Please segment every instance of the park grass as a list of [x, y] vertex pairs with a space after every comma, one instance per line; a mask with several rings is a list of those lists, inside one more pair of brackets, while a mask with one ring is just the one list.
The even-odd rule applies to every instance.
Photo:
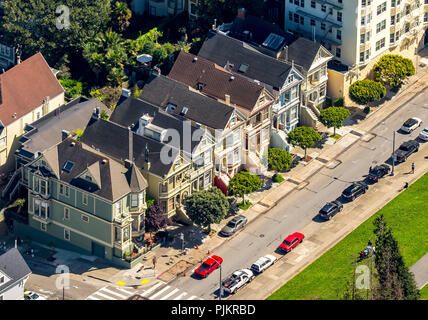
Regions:
[[420, 299], [423, 300], [428, 300], [428, 285], [425, 285], [420, 291]]
[[[307, 300], [316, 299], [329, 300], [340, 299], [343, 295], [347, 282], [352, 282], [354, 268], [352, 262], [356, 260], [359, 252], [364, 249], [369, 239], [374, 243], [373, 224], [374, 219], [382, 213], [399, 245], [400, 251], [407, 266], [410, 267], [428, 252], [428, 242], [426, 236], [426, 230], [428, 230], [428, 219], [426, 212], [428, 193], [426, 186], [428, 182], [428, 172], [426, 174], [381, 209], [328, 251], [270, 296], [267, 300]], [[428, 289], [424, 288], [426, 298]]]
[[249, 200], [245, 200], [245, 204], [244, 202], [240, 202], [238, 205], [239, 208], [243, 210], [247, 210], [252, 204]]

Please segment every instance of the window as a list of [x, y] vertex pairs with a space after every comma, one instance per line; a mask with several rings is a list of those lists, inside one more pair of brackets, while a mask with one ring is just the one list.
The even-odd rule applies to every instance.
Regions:
[[395, 33], [391, 33], [390, 36], [390, 43], [394, 43], [395, 41]]
[[363, 62], [364, 60], [364, 52], [360, 52], [360, 62]]
[[300, 5], [303, 9], [305, 5], [304, 3], [304, 0], [300, 0]]
[[81, 215], [81, 219], [85, 222], [89, 223], [89, 217], [86, 215]]
[[47, 227], [46, 223], [41, 222], [41, 230], [43, 231], [47, 231]]
[[370, 55], [370, 49], [366, 50], [366, 60], [369, 59]]
[[391, 25], [395, 25], [395, 16], [391, 16]]
[[64, 229], [64, 239], [68, 241], [70, 241], [70, 230], [66, 229]]
[[116, 204], [116, 215], [119, 216], [121, 215], [122, 211], [122, 205], [121, 201], [118, 201]]
[[324, 12], [326, 12], [326, 5], [322, 4], [324, 5], [321, 5], [321, 10]]
[[74, 163], [70, 161], [66, 161], [66, 162], [63, 167], [63, 170], [69, 173], [71, 170], [74, 164]]
[[339, 12], [338, 10], [337, 15], [337, 20], [338, 22], [342, 22], [342, 12]]
[[289, 13], [289, 20], [292, 21], [293, 19], [293, 15], [290, 11]]
[[298, 14], [294, 14], [294, 21], [295, 23], [299, 23], [299, 15]]
[[[426, 11], [424, 14], [424, 22], [428, 22], [428, 14]], [[428, 1], [428, 0], [425, 0], [427, 1]]]
[[131, 202], [130, 200], [131, 204], [131, 208], [137, 208], [138, 206], [138, 194], [131, 194], [130, 196]]
[[304, 25], [304, 17], [302, 16], [300, 16], [300, 24]]
[[382, 39], [376, 42], [376, 51], [377, 51], [384, 47], [385, 45], [385, 38], [382, 38]]
[[[311, 6], [312, 8], [316, 8], [316, 2], [312, 0], [311, 2]], [[428, 0], [425, 0], [427, 1], [428, 1]]]
[[337, 30], [337, 33], [336, 38], [339, 40], [341, 40], [341, 30]]
[[315, 20], [311, 19], [310, 22], [311, 27], [312, 26], [315, 26], [316, 25]]
[[64, 220], [69, 220], [70, 218], [70, 209], [68, 208], [64, 208]]
[[336, 48], [336, 57], [340, 58], [341, 56], [341, 49], [340, 48]]
[[386, 11], [386, 2], [382, 3], [382, 4], [377, 6], [377, 15], [379, 15], [384, 12]]
[[59, 191], [60, 195], [65, 195], [63, 196], [69, 197], [69, 187], [63, 184], [59, 184]]
[[0, 279], [0, 285], [4, 283], [4, 276], [1, 276]]
[[362, 16], [361, 19], [361, 25], [364, 26], [365, 24], [365, 16]]
[[371, 33], [369, 30], [366, 34], [366, 40], [367, 42], [370, 41], [370, 37]]
[[395, 0], [391, 0], [391, 6], [393, 9], [396, 5], [396, 1]]
[[376, 29], [376, 33], [378, 33], [383, 30], [385, 29], [386, 25], [386, 20], [385, 20], [381, 21], [381, 22], [377, 24]]
[[82, 200], [83, 204], [87, 205], [88, 203], [88, 195], [86, 194], [82, 194]]

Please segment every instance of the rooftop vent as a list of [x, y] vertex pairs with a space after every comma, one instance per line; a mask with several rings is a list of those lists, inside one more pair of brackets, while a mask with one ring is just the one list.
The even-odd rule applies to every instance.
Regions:
[[102, 164], [106, 164], [107, 163], [107, 159], [102, 159]]
[[75, 141], [71, 142], [71, 144], [70, 144], [72, 147], [75, 146], [75, 142], [73, 142]]
[[196, 56], [193, 58], [193, 62], [196, 62], [198, 59]]
[[166, 109], [166, 111], [170, 114], [172, 114], [177, 107], [178, 106], [172, 103], [168, 103]]
[[249, 65], [247, 64], [241, 64], [238, 70], [240, 72], [245, 73], [248, 69]]
[[230, 76], [230, 79], [228, 80], [232, 81], [236, 78], [234, 76]]
[[181, 110], [180, 115], [184, 116], [184, 114], [185, 116], [188, 110], [188, 108], [187, 107], [183, 107], [182, 112]]
[[125, 97], [130, 97], [131, 95], [131, 90], [124, 88], [122, 88], [122, 96]]

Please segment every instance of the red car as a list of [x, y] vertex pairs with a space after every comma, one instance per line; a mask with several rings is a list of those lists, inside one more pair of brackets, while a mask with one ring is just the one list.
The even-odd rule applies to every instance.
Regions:
[[214, 255], [210, 257], [205, 261], [194, 271], [196, 275], [197, 275], [203, 278], [207, 277], [207, 276], [220, 266], [220, 264], [224, 261], [221, 257]]
[[280, 249], [286, 252], [288, 252], [290, 251], [300, 243], [303, 241], [304, 237], [304, 236], [302, 233], [296, 232], [283, 239], [285, 240], [279, 245]]

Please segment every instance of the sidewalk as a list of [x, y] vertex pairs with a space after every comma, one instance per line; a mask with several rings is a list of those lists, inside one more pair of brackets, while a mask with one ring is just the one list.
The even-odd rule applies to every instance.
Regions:
[[[398, 94], [391, 99], [376, 107], [366, 116], [362, 111], [355, 113], [347, 125], [335, 131], [343, 137], [337, 140], [330, 138], [320, 150], [315, 148], [308, 150], [308, 155], [313, 159], [307, 163], [302, 162], [290, 171], [281, 175], [286, 179], [280, 184], [274, 182], [269, 189], [259, 192], [255, 192], [245, 197], [253, 203], [250, 208], [245, 211], [240, 210], [239, 214], [245, 215], [249, 223], [262, 214], [268, 211], [293, 190], [300, 190], [308, 184], [307, 180], [324, 167], [333, 168], [340, 164], [335, 158], [347, 150], [355, 143], [361, 140], [367, 142], [376, 136], [369, 131], [407, 103], [423, 90], [428, 82], [428, 66], [418, 68], [418, 73], [408, 79]], [[220, 237], [217, 233], [210, 236], [202, 236], [198, 239], [193, 239], [190, 230], [201, 230], [194, 227], [181, 227], [179, 232], [183, 230], [188, 254], [182, 254], [180, 245], [168, 247], [162, 247], [148, 254], [143, 262], [130, 270], [122, 272], [109, 281], [113, 282], [120, 278], [125, 278], [124, 285], [146, 285], [147, 281], [156, 278], [168, 282], [179, 276], [188, 276], [190, 271], [218, 247], [233, 237], [226, 238]], [[338, 228], [342, 231], [339, 236], [343, 237], [367, 218], [363, 214], [369, 214], [373, 212], [366, 210], [358, 216], [364, 216], [364, 220], [355, 221], [356, 225], [351, 225], [346, 228]], [[211, 226], [212, 230], [219, 231], [233, 216]], [[377, 201], [379, 208], [383, 206], [385, 200], [380, 197]], [[395, 182], [401, 187], [404, 183], [403, 179], [396, 178]], [[421, 165], [417, 163], [417, 168], [422, 168], [427, 163], [422, 161]], [[152, 257], [156, 257], [156, 267], [153, 268]], [[296, 148], [298, 155], [303, 156], [303, 151]], [[334, 244], [338, 239], [330, 240], [330, 245]], [[396, 189], [391, 189], [389, 194], [395, 194]], [[328, 132], [333, 135], [333, 128], [329, 128]], [[269, 172], [266, 177], [271, 177], [274, 172]], [[311, 234], [310, 226], [306, 233]], [[287, 280], [282, 280], [277, 283], [283, 283]], [[195, 243], [199, 243], [196, 248]]]
[[428, 284], [428, 253], [427, 253], [410, 268], [410, 271], [415, 275], [415, 279], [417, 286], [419, 290], [423, 288], [424, 286]]

